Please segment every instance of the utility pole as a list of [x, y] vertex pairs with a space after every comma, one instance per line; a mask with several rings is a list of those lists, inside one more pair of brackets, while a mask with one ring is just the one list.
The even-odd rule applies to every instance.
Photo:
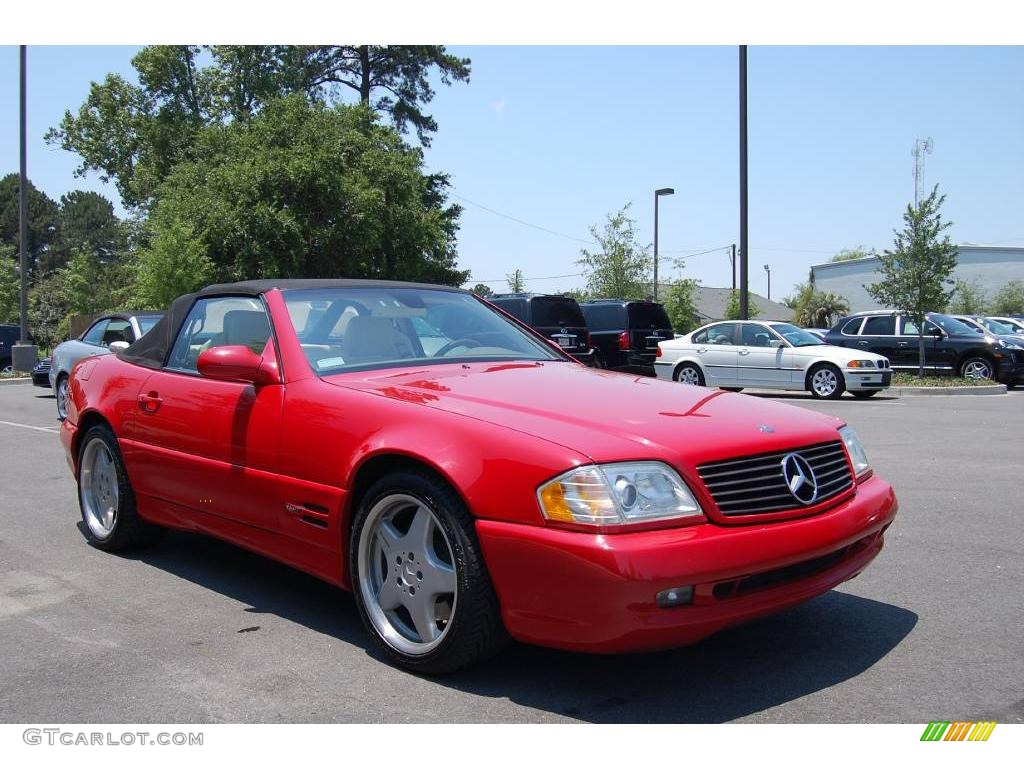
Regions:
[[19, 342], [12, 347], [12, 366], [15, 371], [30, 371], [37, 361], [37, 348], [31, 344], [28, 329], [28, 286], [27, 279], [29, 262], [28, 221], [26, 129], [27, 124], [26, 67], [26, 45], [20, 45], [20, 162], [19, 207], [20, 271], [20, 333]]
[[915, 140], [912, 156], [914, 160], [915, 209], [919, 204], [923, 193], [925, 162], [925, 155], [933, 152], [933, 141], [931, 137], [923, 139], [919, 138]]
[[732, 290], [736, 291], [736, 255], [737, 247], [735, 243], [731, 245], [730, 254], [730, 258], [732, 277]]
[[747, 45], [740, 45], [739, 50], [739, 118], [740, 166], [740, 316], [743, 320], [748, 319], [748, 256], [749, 252], [748, 233], [748, 187], [747, 168], [748, 164], [747, 149]]
[[658, 301], [659, 296], [658, 273], [659, 250], [658, 246], [659, 242], [659, 203], [660, 197], [674, 194], [674, 188], [662, 188], [655, 190], [654, 207], [654, 250], [653, 281], [654, 283], [652, 292], [654, 301]]

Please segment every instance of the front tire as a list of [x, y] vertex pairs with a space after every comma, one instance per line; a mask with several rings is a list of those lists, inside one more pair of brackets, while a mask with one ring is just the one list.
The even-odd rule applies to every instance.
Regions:
[[855, 397], [861, 399], [866, 399], [872, 397], [877, 394], [879, 390], [850, 390], [851, 394]]
[[807, 387], [814, 398], [821, 399], [838, 399], [843, 393], [845, 389], [845, 383], [842, 372], [835, 366], [826, 363], [817, 365], [810, 370], [807, 377]]
[[63, 422], [67, 417], [67, 406], [69, 391], [69, 380], [67, 374], [61, 374], [58, 378], [55, 388], [56, 403], [58, 419]]
[[395, 472], [377, 481], [364, 495], [353, 522], [349, 552], [350, 575], [360, 616], [374, 640], [390, 658], [400, 666], [417, 673], [442, 674], [479, 662], [501, 650], [509, 640], [501, 620], [498, 600], [486, 568], [475, 531], [474, 519], [463, 501], [453, 489], [428, 471], [412, 469]]
[[974, 378], [995, 379], [995, 368], [992, 362], [987, 358], [980, 356], [973, 356], [964, 360], [961, 364], [959, 371], [961, 377], [966, 378]]
[[680, 383], [697, 386], [705, 386], [705, 379], [703, 374], [698, 366], [692, 363], [684, 363], [676, 369], [674, 376], [674, 380]]
[[92, 545], [104, 551], [121, 551], [145, 546], [155, 542], [165, 533], [165, 529], [144, 521], [137, 513], [135, 497], [126, 472], [116, 437], [107, 425], [97, 425], [88, 430], [80, 445], [77, 477], [80, 507], [87, 537]]

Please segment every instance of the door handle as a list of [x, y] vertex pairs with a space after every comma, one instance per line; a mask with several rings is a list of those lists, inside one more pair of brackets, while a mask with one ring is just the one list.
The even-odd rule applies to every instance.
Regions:
[[868, 346], [869, 342], [865, 341], [859, 341], [858, 344], [860, 346]]
[[153, 391], [146, 394], [140, 394], [138, 397], [138, 406], [143, 413], [150, 414], [155, 414], [159, 409], [162, 401], [157, 392]]
[[748, 349], [740, 349], [739, 352], [740, 355], [747, 355], [750, 353]]
[[706, 352], [707, 351], [706, 347], [701, 346], [697, 348], [697, 352], [702, 354]]
[[909, 342], [904, 342], [900, 341], [902, 342], [897, 342], [897, 346], [900, 347], [905, 347], [909, 346]]

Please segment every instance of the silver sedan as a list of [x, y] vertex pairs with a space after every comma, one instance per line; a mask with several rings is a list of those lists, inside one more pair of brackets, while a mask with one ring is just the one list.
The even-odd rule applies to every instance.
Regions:
[[109, 313], [97, 318], [81, 336], [59, 344], [52, 352], [49, 380], [57, 401], [57, 413], [60, 420], [66, 418], [68, 380], [71, 370], [78, 361], [86, 357], [105, 354], [125, 348], [150, 330], [162, 316], [161, 311], [140, 313]]

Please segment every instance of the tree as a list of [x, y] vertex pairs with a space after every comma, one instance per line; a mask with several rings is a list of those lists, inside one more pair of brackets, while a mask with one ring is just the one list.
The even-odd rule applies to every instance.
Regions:
[[1024, 281], [1016, 279], [1008, 281], [994, 296], [991, 303], [991, 313], [1001, 316], [1007, 316], [1017, 314], [1024, 314]]
[[843, 298], [833, 293], [818, 291], [809, 283], [800, 283], [795, 286], [795, 294], [782, 300], [794, 313], [793, 322], [803, 327], [829, 328], [842, 316], [850, 311], [849, 303]]
[[628, 204], [617, 212], [608, 215], [603, 227], [591, 226], [590, 233], [599, 246], [600, 250], [581, 249], [581, 258], [576, 263], [584, 268], [588, 292], [596, 297], [632, 299], [642, 298], [650, 293], [652, 263], [645, 246], [641, 246], [637, 238], [636, 222], [627, 215], [630, 205]]
[[[34, 274], [37, 260], [44, 259], [47, 251], [53, 243], [58, 224], [59, 210], [57, 203], [39, 190], [29, 181], [27, 190], [28, 210], [28, 230], [29, 274]], [[15, 260], [19, 259], [20, 250], [19, 175], [14, 172], [0, 179], [0, 245], [9, 246], [9, 254]]]
[[954, 283], [954, 287], [948, 309], [952, 312], [971, 315], [984, 314], [988, 301], [986, 293], [977, 279], [970, 280], [956, 279]]
[[861, 246], [857, 246], [856, 248], [844, 249], [832, 257], [831, 262], [840, 262], [870, 257], [877, 256], [877, 252], [873, 249], [868, 250]]
[[29, 292], [28, 311], [28, 321], [35, 343], [46, 349], [51, 349], [68, 337], [70, 325], [70, 308], [67, 301], [67, 295], [60, 275], [55, 273], [41, 279]]
[[513, 293], [522, 293], [525, 289], [525, 280], [523, 276], [522, 270], [517, 268], [515, 271], [506, 275], [506, 282], [510, 291]]
[[127, 246], [127, 230], [123, 222], [116, 216], [112, 203], [102, 195], [91, 191], [76, 190], [62, 196], [60, 201], [59, 222], [55, 249], [66, 252], [65, 261], [74, 253], [80, 251], [87, 252], [102, 262], [110, 262], [123, 255]]
[[[438, 73], [443, 84], [469, 80], [470, 61], [449, 55], [443, 46], [180, 46], [145, 47], [131, 60], [138, 76], [138, 86], [113, 73], [101, 83], [94, 83], [77, 114], [67, 110], [59, 126], [48, 131], [46, 141], [78, 154], [83, 160], [75, 173], [99, 172], [102, 179], [114, 181], [127, 207], [147, 207], [178, 162], [198, 159], [192, 149], [197, 138], [206, 128], [253, 120], [277, 99], [297, 93], [310, 104], [339, 104], [339, 89], [356, 90], [359, 101], [376, 113], [386, 116], [400, 132], [412, 126], [425, 146], [438, 125], [422, 108], [435, 96], [429, 78]], [[211, 63], [199, 64], [205, 52]]]
[[485, 298], [492, 296], [495, 292], [489, 287], [482, 283], [478, 283], [470, 289], [475, 295]]
[[379, 124], [364, 106], [309, 104], [297, 94], [271, 103], [249, 122], [205, 127], [195, 138], [194, 159], [179, 162], [161, 185], [144, 232], [147, 242], [139, 256], [139, 299], [160, 306], [170, 283], [186, 291], [212, 279], [231, 280], [278, 277], [334, 277], [396, 279], [462, 285], [469, 272], [456, 270], [455, 236], [460, 207], [446, 203], [447, 177], [423, 173], [423, 151], [408, 147], [394, 129]]
[[869, 294], [881, 305], [899, 310], [915, 322], [918, 327], [919, 375], [924, 375], [924, 322], [927, 311], [944, 311], [953, 292], [945, 288], [957, 263], [957, 249], [945, 232], [952, 226], [952, 222], [943, 220], [940, 210], [946, 195], [939, 196], [937, 184], [928, 196], [915, 205], [909, 203], [903, 215], [904, 225], [903, 230], [894, 230], [894, 249], [886, 251], [879, 256], [882, 281], [864, 286]]
[[[725, 311], [727, 320], [737, 320], [741, 319], [740, 302], [740, 294], [739, 290], [731, 290], [728, 297]], [[755, 319], [761, 315], [761, 311], [753, 297], [748, 293], [748, 319]]]
[[0, 242], [0, 323], [18, 323], [20, 319], [20, 277], [16, 261], [13, 257], [14, 253], [14, 248]]
[[682, 279], [673, 283], [669, 288], [664, 301], [664, 305], [674, 330], [678, 333], [687, 333], [699, 325], [699, 316], [694, 297], [695, 291], [699, 285], [699, 281], [692, 279]]

